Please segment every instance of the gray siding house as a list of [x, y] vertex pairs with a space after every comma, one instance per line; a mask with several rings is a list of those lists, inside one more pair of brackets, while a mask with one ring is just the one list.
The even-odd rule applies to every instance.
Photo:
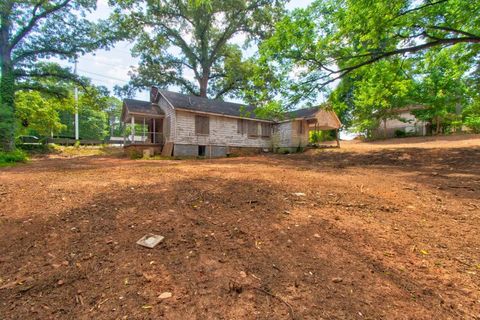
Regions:
[[125, 148], [136, 150], [152, 149], [156, 153], [161, 153], [166, 156], [192, 156], [221, 157], [232, 154], [246, 154], [259, 153], [265, 151], [282, 152], [286, 151], [294, 152], [308, 144], [310, 130], [316, 129], [327, 130], [338, 129], [341, 125], [336, 115], [332, 112], [319, 108], [303, 109], [289, 113], [283, 121], [256, 118], [254, 107], [245, 105], [209, 99], [161, 90], [152, 86], [149, 102], [127, 99], [123, 101], [122, 120], [130, 129], [125, 139]]

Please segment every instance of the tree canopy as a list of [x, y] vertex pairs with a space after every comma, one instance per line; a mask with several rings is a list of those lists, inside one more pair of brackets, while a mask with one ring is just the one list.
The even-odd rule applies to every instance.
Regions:
[[58, 89], [54, 82], [49, 82], [48, 86], [44, 85], [46, 79], [67, 80], [65, 79], [78, 80], [69, 69], [43, 62], [46, 59], [54, 57], [62, 59], [73, 59], [78, 55], [93, 51], [99, 48], [107, 48], [117, 39], [118, 35], [109, 21], [92, 22], [87, 19], [87, 14], [96, 8], [96, 0], [59, 0], [39, 1], [27, 0], [21, 1], [3, 0], [0, 5], [0, 65], [1, 69], [0, 92], [0, 148], [4, 150], [10, 150], [14, 148], [15, 116], [15, 91], [20, 90], [34, 90], [53, 93], [58, 93]]
[[265, 89], [270, 95], [281, 93], [289, 97], [292, 102], [318, 95], [332, 83], [365, 66], [371, 65], [380, 60], [395, 56], [409, 57], [414, 56], [420, 57], [431, 48], [442, 48], [463, 43], [462, 52], [463, 56], [477, 56], [479, 51], [480, 36], [478, 30], [480, 19], [478, 2], [457, 0], [419, 1], [406, 0], [390, 2], [385, 1], [351, 0], [318, 0], [307, 8], [296, 10], [277, 24], [274, 35], [264, 42], [260, 49], [260, 64], [274, 71], [282, 80], [275, 83], [277, 87]]
[[460, 118], [466, 119], [456, 108], [459, 103], [470, 112], [469, 120], [473, 123], [475, 108], [469, 105], [475, 101], [474, 90], [469, 89], [478, 79], [471, 76], [471, 72], [478, 63], [480, 57], [479, 8], [477, 1], [444, 0], [430, 1], [418, 1], [406, 0], [391, 2], [382, 1], [352, 0], [317, 0], [305, 9], [296, 9], [277, 24], [273, 35], [261, 43], [255, 69], [248, 82], [250, 88], [244, 91], [247, 98], [267, 108], [285, 109], [317, 103], [320, 98], [329, 99], [346, 124], [360, 131], [378, 126], [380, 120], [395, 117], [395, 110], [409, 104], [425, 104], [426, 110], [417, 113], [420, 118], [430, 122], [441, 131], [441, 126], [450, 126]]
[[251, 63], [243, 57], [241, 46], [266, 37], [270, 34], [276, 21], [283, 15], [285, 0], [202, 0], [198, 1], [186, 0], [152, 0], [136, 1], [123, 0], [111, 2], [117, 6], [113, 19], [120, 22], [123, 28], [130, 30], [130, 37], [136, 40], [132, 55], [140, 57], [139, 67], [131, 72], [132, 79], [130, 85], [122, 89], [128, 92], [136, 89], [149, 87], [153, 84], [163, 87], [176, 86], [183, 92], [203, 97], [220, 98], [226, 95], [235, 95], [243, 86], [243, 81], [251, 71]]

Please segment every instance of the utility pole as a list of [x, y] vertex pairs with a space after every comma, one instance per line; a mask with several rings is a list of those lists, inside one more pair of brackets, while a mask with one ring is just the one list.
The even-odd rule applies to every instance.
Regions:
[[[74, 122], [75, 126], [75, 140], [78, 141], [79, 141], [79, 124], [78, 105], [78, 88], [76, 84], [75, 85], [74, 90], [75, 110], [75, 118]], [[75, 62], [74, 73], [76, 77], [77, 75], [77, 59], [75, 56]]]

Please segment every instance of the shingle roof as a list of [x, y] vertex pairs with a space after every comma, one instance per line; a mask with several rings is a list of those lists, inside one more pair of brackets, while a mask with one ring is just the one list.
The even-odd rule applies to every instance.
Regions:
[[320, 107], [311, 107], [313, 108], [308, 108], [295, 110], [287, 113], [286, 116], [287, 119], [304, 118], [312, 117], [313, 116], [319, 111]]
[[124, 99], [123, 101], [129, 113], [134, 113], [152, 115], [163, 115], [164, 113], [158, 106], [154, 105], [150, 102], [138, 100], [130, 99]]
[[185, 109], [194, 111], [205, 112], [223, 115], [256, 119], [257, 118], [254, 111], [256, 107], [217, 100], [213, 100], [195, 96], [187, 95], [169, 91], [159, 91], [175, 108]]

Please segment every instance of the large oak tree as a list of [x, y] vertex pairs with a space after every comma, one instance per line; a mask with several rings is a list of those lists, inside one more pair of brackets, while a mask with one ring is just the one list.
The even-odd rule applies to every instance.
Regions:
[[283, 15], [285, 0], [148, 0], [139, 1], [121, 0], [113, 2], [117, 8], [114, 18], [123, 23], [124, 28], [131, 31], [131, 38], [135, 40], [133, 54], [140, 58], [139, 68], [132, 70], [132, 81], [125, 89], [147, 88], [154, 84], [161, 87], [178, 86], [183, 92], [204, 97], [218, 98], [233, 93], [241, 87], [246, 75], [251, 69], [248, 62], [243, 59], [238, 39], [244, 39], [242, 45], [265, 37], [271, 33], [274, 23]]
[[72, 59], [78, 55], [111, 45], [116, 37], [111, 26], [105, 21], [94, 23], [87, 19], [85, 15], [96, 9], [96, 0], [2, 0], [0, 6], [0, 65], [1, 69], [0, 92], [0, 150], [8, 151], [14, 149], [15, 122], [15, 91], [20, 90], [37, 90], [55, 93], [55, 86], [44, 86], [45, 81], [41, 81], [49, 78], [77, 80], [68, 69], [58, 67], [58, 65], [46, 63], [42, 60], [54, 57], [65, 59]]

